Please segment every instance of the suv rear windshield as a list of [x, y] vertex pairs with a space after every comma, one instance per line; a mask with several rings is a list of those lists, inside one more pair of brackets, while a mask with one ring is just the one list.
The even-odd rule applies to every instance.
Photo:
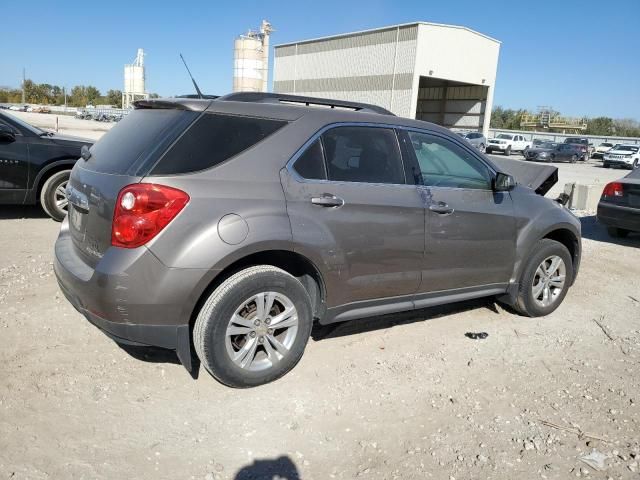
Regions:
[[287, 122], [279, 120], [241, 116], [215, 114], [205, 113], [188, 129], [176, 143], [160, 160], [151, 171], [151, 175], [168, 175], [193, 172], [210, 168], [223, 162], [235, 156], [260, 142], [284, 126]]
[[83, 168], [109, 174], [132, 175], [145, 174], [144, 170], [155, 161], [158, 157], [199, 114], [195, 112], [175, 109], [139, 109], [133, 111], [117, 124], [98, 142], [91, 147], [91, 158], [83, 164]]

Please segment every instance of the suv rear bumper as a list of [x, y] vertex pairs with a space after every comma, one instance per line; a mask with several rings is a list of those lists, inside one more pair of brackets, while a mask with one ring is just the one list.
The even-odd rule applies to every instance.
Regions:
[[54, 271], [61, 290], [70, 303], [90, 322], [118, 343], [133, 345], [153, 346], [176, 350], [182, 364], [191, 372], [191, 345], [189, 322], [192, 311], [198, 299], [195, 295], [203, 277], [209, 271], [198, 269], [173, 269], [165, 266], [145, 247], [134, 249], [109, 248], [94, 268], [87, 264], [76, 250], [65, 219], [55, 246]]

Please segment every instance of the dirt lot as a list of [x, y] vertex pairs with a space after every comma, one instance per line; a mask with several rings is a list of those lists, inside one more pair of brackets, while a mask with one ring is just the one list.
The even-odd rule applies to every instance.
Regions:
[[[559, 310], [547, 318], [525, 320], [486, 300], [316, 329], [300, 365], [280, 381], [244, 392], [225, 388], [204, 373], [194, 381], [176, 361], [174, 353], [160, 350], [122, 350], [74, 311], [58, 291], [52, 271], [52, 245], [59, 227], [35, 209], [3, 208], [0, 221], [0, 478], [25, 479], [56, 478], [182, 478], [209, 479], [285, 478], [289, 479], [364, 478], [506, 479], [523, 478], [638, 478], [640, 447], [640, 235], [613, 243], [591, 215], [584, 218], [584, 262], [578, 281]], [[604, 472], [596, 471], [578, 459], [594, 449], [608, 456]], [[486, 340], [468, 340], [464, 332], [488, 332]]]
[[[0, 479], [189, 478], [208, 480], [261, 478], [492, 479], [640, 478], [640, 235], [613, 242], [589, 213], [583, 219], [583, 264], [578, 280], [560, 309], [545, 319], [524, 319], [487, 300], [316, 328], [301, 363], [282, 380], [256, 389], [240, 391], [222, 387], [204, 372], [194, 381], [169, 351], [141, 349], [123, 350], [85, 321], [60, 295], [52, 271], [52, 248], [59, 225], [45, 218], [38, 208], [1, 208], [0, 217]], [[573, 180], [604, 183], [623, 174], [589, 165], [561, 165], [561, 183]], [[579, 459], [595, 450], [608, 456], [600, 472]], [[465, 332], [488, 332], [486, 340], [468, 340]]]

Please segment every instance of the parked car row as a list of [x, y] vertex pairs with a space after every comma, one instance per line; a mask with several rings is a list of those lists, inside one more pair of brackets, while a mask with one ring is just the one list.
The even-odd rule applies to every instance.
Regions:
[[50, 113], [51, 111], [49, 107], [45, 106], [34, 106], [24, 105], [20, 106], [14, 105], [8, 106], [4, 105], [0, 105], [0, 109], [4, 109], [14, 111], [30, 112], [39, 113]]
[[91, 120], [103, 122], [117, 122], [123, 119], [123, 114], [119, 113], [93, 112], [86, 110], [81, 110], [76, 113], [75, 118], [87, 120]]

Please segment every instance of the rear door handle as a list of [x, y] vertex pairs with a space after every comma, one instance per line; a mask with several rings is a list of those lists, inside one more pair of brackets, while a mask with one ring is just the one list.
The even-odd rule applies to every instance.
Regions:
[[453, 208], [448, 206], [446, 203], [440, 202], [440, 203], [429, 205], [429, 210], [435, 213], [442, 215], [448, 215], [453, 214], [454, 210]]
[[319, 206], [326, 207], [341, 207], [345, 203], [343, 199], [331, 194], [324, 194], [319, 197], [312, 197], [311, 200], [312, 204]]

